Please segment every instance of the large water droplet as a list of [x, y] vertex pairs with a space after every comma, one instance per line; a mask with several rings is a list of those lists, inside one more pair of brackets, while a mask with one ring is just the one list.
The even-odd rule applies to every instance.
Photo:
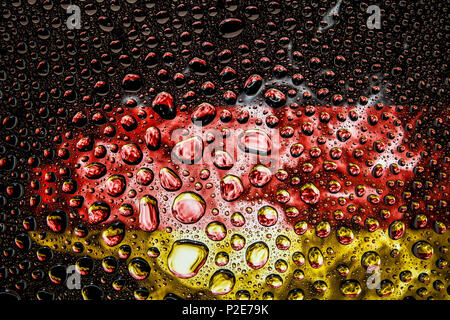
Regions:
[[212, 294], [217, 295], [224, 295], [232, 291], [236, 282], [234, 274], [230, 270], [224, 269], [220, 269], [214, 273], [210, 280], [209, 287]]
[[241, 180], [237, 177], [233, 175], [226, 175], [220, 182], [220, 186], [221, 194], [222, 198], [227, 201], [233, 201], [240, 197], [241, 195], [244, 191], [244, 187]]
[[256, 187], [262, 187], [271, 181], [272, 177], [272, 173], [271, 173], [270, 169], [263, 165], [256, 165], [250, 172], [248, 176], [249, 176], [249, 180], [252, 185]]
[[247, 248], [246, 255], [246, 261], [249, 266], [254, 269], [259, 269], [263, 267], [267, 262], [269, 257], [269, 249], [267, 245], [263, 242], [261, 241], [252, 244]]
[[159, 175], [159, 179], [162, 186], [162, 187], [168, 191], [176, 191], [180, 189], [182, 185], [182, 182], [178, 175], [171, 169], [167, 167], [165, 167], [160, 169]]
[[185, 279], [190, 278], [195, 276], [206, 261], [209, 251], [207, 246], [200, 242], [189, 240], [178, 240], [173, 243], [172, 248], [168, 256], [167, 261], [168, 267], [171, 272], [176, 276], [180, 278]]
[[262, 225], [266, 227], [269, 227], [275, 225], [278, 220], [278, 213], [276, 209], [270, 206], [264, 206], [259, 209], [258, 214], [258, 222]]
[[245, 152], [253, 153], [260, 155], [267, 155], [271, 153], [272, 147], [272, 142], [270, 138], [267, 133], [261, 130], [255, 129], [249, 129], [240, 134], [238, 138], [238, 144], [239, 148]]
[[149, 276], [151, 269], [147, 261], [139, 257], [136, 257], [131, 260], [128, 265], [128, 270], [130, 274], [134, 279], [139, 280], [143, 280], [145, 279]]
[[172, 155], [176, 159], [185, 164], [193, 164], [201, 160], [203, 153], [204, 144], [202, 138], [195, 136], [179, 142], [173, 147], [172, 151]]
[[139, 206], [139, 227], [145, 231], [152, 232], [156, 230], [159, 224], [159, 211], [157, 201], [154, 197], [149, 195], [145, 195], [140, 199]]
[[312, 247], [308, 252], [308, 260], [311, 266], [311, 267], [316, 269], [321, 267], [323, 265], [324, 259], [323, 255], [320, 249], [316, 247]]
[[229, 18], [220, 22], [219, 27], [219, 32], [222, 37], [227, 39], [237, 37], [243, 31], [244, 27], [242, 20], [235, 18]]
[[190, 224], [199, 221], [204, 214], [206, 209], [206, 204], [203, 198], [199, 194], [192, 192], [183, 192], [176, 197], [173, 202], [172, 207], [172, 213], [175, 218], [179, 221], [186, 224]]
[[300, 197], [305, 203], [310, 204], [316, 204], [319, 200], [320, 196], [320, 192], [318, 189], [314, 184], [310, 183], [306, 183], [300, 190]]

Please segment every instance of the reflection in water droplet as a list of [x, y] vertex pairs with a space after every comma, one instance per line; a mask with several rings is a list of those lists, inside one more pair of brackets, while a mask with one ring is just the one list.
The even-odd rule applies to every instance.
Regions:
[[217, 295], [224, 295], [232, 291], [234, 287], [236, 280], [234, 274], [229, 270], [225, 269], [221, 269], [217, 271], [212, 275], [212, 276], [209, 283], [209, 287], [212, 294]]
[[433, 248], [431, 244], [425, 241], [418, 241], [413, 245], [412, 249], [414, 256], [420, 259], [425, 260], [430, 259], [433, 255]]
[[310, 204], [316, 204], [319, 200], [320, 196], [320, 192], [315, 185], [311, 183], [307, 183], [301, 188], [300, 193], [300, 197], [305, 203]]
[[238, 138], [238, 146], [242, 151], [256, 154], [264, 156], [270, 154], [272, 150], [272, 142], [270, 138], [267, 133], [261, 130], [255, 129], [249, 129], [240, 134]]
[[103, 230], [102, 234], [102, 238], [104, 242], [106, 245], [111, 247], [117, 245], [123, 240], [125, 233], [125, 225], [121, 222], [116, 222]]
[[405, 231], [405, 225], [402, 221], [396, 220], [398, 221], [394, 221], [389, 227], [389, 235], [391, 239], [396, 240], [400, 239], [403, 235]]
[[190, 278], [195, 276], [206, 261], [209, 251], [208, 247], [204, 244], [200, 242], [189, 240], [178, 240], [173, 243], [172, 248], [168, 256], [167, 260], [167, 264], [170, 271], [176, 276], [183, 279]]
[[250, 172], [248, 176], [251, 184], [256, 187], [262, 187], [271, 181], [272, 177], [272, 173], [271, 173], [270, 169], [263, 165], [256, 165]]
[[348, 245], [348, 244], [352, 243], [355, 237], [353, 232], [351, 229], [344, 226], [341, 226], [336, 232], [336, 234], [338, 242], [344, 245]]
[[360, 284], [357, 280], [349, 279], [351, 280], [346, 280], [341, 283], [340, 288], [340, 292], [346, 297], [355, 297], [359, 296], [362, 290], [362, 288]]
[[229, 260], [229, 255], [225, 252], [222, 251], [217, 253], [215, 258], [215, 262], [217, 266], [224, 266], [228, 264]]
[[321, 267], [323, 264], [323, 259], [324, 261], [323, 255], [320, 249], [316, 247], [314, 247], [310, 249], [308, 253], [308, 260], [311, 266], [311, 267], [316, 269]]
[[244, 191], [244, 187], [242, 182], [237, 176], [231, 175], [226, 175], [220, 182], [220, 186], [221, 194], [222, 198], [227, 201], [233, 201], [240, 197], [241, 195]]
[[242, 249], [245, 245], [246, 242], [244, 237], [238, 234], [233, 234], [230, 241], [231, 246], [234, 250], [238, 251]]
[[131, 260], [128, 265], [128, 270], [130, 274], [133, 278], [137, 280], [141, 280], [146, 279], [149, 275], [151, 270], [149, 265], [146, 260], [143, 259], [139, 257], [136, 257]]
[[159, 224], [159, 212], [157, 200], [153, 196], [145, 195], [140, 199], [139, 206], [139, 225], [141, 229], [145, 231], [152, 232], [158, 228]]
[[361, 260], [361, 264], [363, 268], [367, 270], [372, 272], [379, 268], [381, 264], [381, 257], [376, 252], [372, 251], [368, 251], [363, 254]]
[[159, 179], [162, 187], [168, 191], [176, 191], [180, 189], [182, 185], [182, 182], [178, 175], [171, 169], [167, 167], [165, 167], [160, 169], [159, 175]]
[[214, 241], [219, 241], [223, 240], [226, 236], [226, 232], [227, 232], [226, 228], [224, 224], [218, 221], [213, 221], [208, 224], [205, 230], [206, 234], [208, 238]]
[[282, 278], [278, 275], [274, 274], [271, 274], [266, 277], [266, 283], [269, 287], [274, 288], [278, 288], [282, 286], [283, 282]]
[[380, 284], [380, 288], [377, 288], [376, 291], [377, 295], [381, 297], [386, 297], [391, 295], [395, 290], [395, 286], [392, 282], [392, 281], [385, 279], [386, 280], [382, 280]]
[[252, 244], [247, 248], [246, 255], [246, 261], [249, 266], [254, 269], [259, 269], [263, 267], [267, 262], [269, 257], [269, 249], [267, 245], [263, 242], [261, 240], [260, 242], [256, 242]]
[[287, 298], [287, 300], [303, 300], [304, 298], [304, 293], [302, 289], [298, 288], [297, 288], [290, 291], [289, 292]]
[[188, 164], [192, 165], [201, 160], [203, 153], [204, 144], [202, 138], [195, 136], [179, 142], [173, 147], [172, 152], [173, 159], [177, 159], [184, 164]]
[[259, 209], [258, 214], [258, 222], [262, 225], [266, 227], [269, 227], [275, 225], [278, 220], [278, 213], [275, 208], [274, 208], [270, 206], [264, 206]]
[[178, 195], [174, 200], [172, 206], [172, 213], [175, 218], [179, 221], [186, 224], [191, 224], [196, 222], [200, 220], [204, 214], [206, 209], [206, 204], [203, 198], [199, 194], [192, 192], [183, 192]]

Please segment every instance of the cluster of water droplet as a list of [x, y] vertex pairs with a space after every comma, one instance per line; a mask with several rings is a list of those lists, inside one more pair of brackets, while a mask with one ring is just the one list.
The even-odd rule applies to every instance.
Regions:
[[[0, 280], [8, 290], [1, 294], [45, 299], [79, 297], [79, 291], [66, 289], [70, 264], [83, 279], [82, 298], [198, 298], [216, 296], [240, 299], [257, 298], [372, 297], [364, 280], [381, 267], [387, 274], [375, 291], [375, 297], [403, 297], [415, 289], [415, 297], [428, 297], [427, 284], [433, 276], [433, 295], [444, 295], [448, 279], [446, 238], [449, 213], [447, 206], [448, 83], [444, 23], [446, 9], [431, 3], [383, 2], [383, 21], [381, 30], [369, 30], [366, 25], [368, 3], [347, 1], [295, 1], [255, 3], [221, 2], [217, 6], [179, 2], [164, 4], [153, 1], [80, 1], [82, 28], [70, 31], [65, 24], [68, 1], [25, 1], [4, 2], [0, 6], [5, 23], [1, 28], [0, 98], [4, 107], [0, 112], [2, 142], [0, 147], [1, 195], [0, 227], [2, 246]], [[396, 285], [413, 280], [420, 283], [418, 289]], [[389, 262], [396, 263], [395, 272], [389, 271]]]

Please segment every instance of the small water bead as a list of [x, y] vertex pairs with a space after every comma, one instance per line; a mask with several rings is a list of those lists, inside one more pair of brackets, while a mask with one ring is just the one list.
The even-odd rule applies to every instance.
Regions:
[[323, 293], [328, 290], [328, 285], [325, 281], [321, 280], [318, 280], [314, 282], [313, 285], [314, 290], [318, 293]]
[[151, 258], [156, 258], [160, 256], [160, 250], [156, 247], [150, 247], [147, 251], [147, 256]]
[[338, 242], [344, 245], [347, 245], [353, 242], [355, 238], [355, 236], [352, 230], [351, 229], [344, 226], [340, 226], [336, 232], [336, 235]]
[[276, 194], [276, 198], [278, 202], [283, 204], [289, 202], [289, 201], [291, 198], [290, 193], [288, 191], [284, 190], [278, 190]]
[[267, 155], [271, 153], [272, 149], [272, 142], [268, 134], [262, 130], [254, 129], [250, 129], [245, 131], [238, 136], [238, 145], [241, 150], [245, 152], [261, 155]]
[[206, 180], [208, 179], [210, 175], [210, 171], [208, 169], [204, 169], [202, 170], [201, 171], [199, 176], [202, 180]]
[[306, 260], [304, 254], [298, 251], [293, 253], [292, 258], [293, 262], [298, 266], [300, 266], [304, 265]]
[[94, 267], [94, 261], [89, 256], [85, 256], [78, 258], [75, 264], [76, 271], [80, 274], [80, 275], [85, 276], [89, 274], [93, 271]]
[[128, 165], [136, 165], [140, 163], [143, 157], [143, 153], [138, 145], [134, 143], [130, 143], [123, 146], [122, 145], [121, 152], [121, 156], [124, 163]]
[[435, 264], [437, 268], [442, 269], [446, 269], [448, 266], [448, 260], [444, 258], [443, 259], [442, 257], [438, 259]]
[[406, 283], [410, 282], [413, 278], [413, 275], [411, 271], [407, 270], [405, 270], [400, 273], [399, 277], [401, 281]]
[[89, 222], [92, 224], [98, 224], [105, 221], [109, 218], [111, 210], [110, 206], [106, 203], [101, 201], [98, 201], [94, 203], [89, 207], [88, 212]]
[[306, 221], [298, 221], [294, 226], [294, 230], [296, 234], [301, 235], [305, 233], [308, 229], [308, 225]]
[[154, 178], [154, 174], [152, 170], [148, 168], [142, 168], [137, 172], [136, 177], [136, 182], [141, 185], [143, 186], [147, 186], [151, 184]]
[[121, 216], [128, 217], [133, 215], [134, 211], [133, 207], [129, 204], [124, 204], [119, 207], [118, 211]]
[[343, 264], [339, 264], [341, 265], [338, 265], [336, 269], [339, 275], [342, 276], [346, 276], [350, 273], [350, 269], [347, 265]]
[[331, 230], [331, 226], [329, 222], [327, 221], [321, 221], [316, 225], [316, 229], [315, 232], [316, 236], [320, 238], [324, 238], [328, 236], [330, 234]]
[[445, 289], [445, 285], [442, 281], [438, 280], [436, 280], [433, 282], [433, 286], [434, 290], [438, 291], [439, 292], [443, 291]]
[[369, 217], [365, 220], [364, 224], [366, 228], [369, 232], [373, 232], [380, 228], [380, 224], [378, 220], [374, 218]]
[[405, 231], [405, 224], [402, 222], [398, 220], [391, 223], [391, 225], [389, 227], [389, 235], [391, 239], [396, 240], [400, 239], [403, 235]]
[[123, 239], [125, 235], [125, 226], [122, 222], [118, 221], [117, 221], [103, 230], [102, 233], [102, 239], [105, 244], [110, 247], [112, 247], [118, 245]]
[[246, 290], [238, 290], [235, 295], [235, 299], [238, 300], [250, 300], [251, 296], [250, 292]]
[[113, 273], [117, 270], [118, 264], [117, 260], [113, 257], [111, 256], [109, 256], [102, 259], [102, 266], [103, 270], [107, 273]]
[[174, 200], [172, 206], [172, 213], [175, 218], [179, 221], [185, 224], [191, 224], [196, 222], [200, 220], [203, 216], [206, 210], [206, 204], [203, 198], [199, 194], [192, 192], [183, 192], [178, 195]]
[[130, 257], [132, 250], [130, 246], [128, 245], [121, 245], [119, 248], [118, 252], [119, 258], [123, 259], [124, 260], [128, 259]]
[[176, 191], [180, 189], [182, 185], [182, 182], [178, 175], [171, 169], [167, 167], [164, 167], [160, 169], [159, 174], [159, 180], [161, 184], [162, 187], [168, 191]]
[[300, 213], [298, 209], [296, 208], [298, 207], [288, 207], [285, 211], [285, 215], [289, 218], [293, 218], [297, 217]]
[[139, 202], [139, 227], [143, 230], [149, 232], [153, 232], [158, 228], [159, 224], [159, 209], [157, 199], [150, 195], [144, 195]]
[[244, 186], [240, 178], [236, 176], [230, 174], [222, 178], [220, 182], [220, 186], [221, 194], [222, 198], [226, 201], [233, 201], [239, 198], [244, 191]]
[[120, 277], [116, 279], [112, 282], [112, 288], [117, 291], [121, 291], [125, 287], [125, 283], [126, 283], [124, 278]]
[[319, 200], [320, 196], [320, 192], [315, 185], [311, 183], [306, 183], [300, 190], [300, 198], [307, 204], [316, 204]]
[[274, 300], [274, 298], [275, 298], [273, 293], [269, 291], [265, 291], [267, 292], [264, 292], [262, 296], [262, 300]]

